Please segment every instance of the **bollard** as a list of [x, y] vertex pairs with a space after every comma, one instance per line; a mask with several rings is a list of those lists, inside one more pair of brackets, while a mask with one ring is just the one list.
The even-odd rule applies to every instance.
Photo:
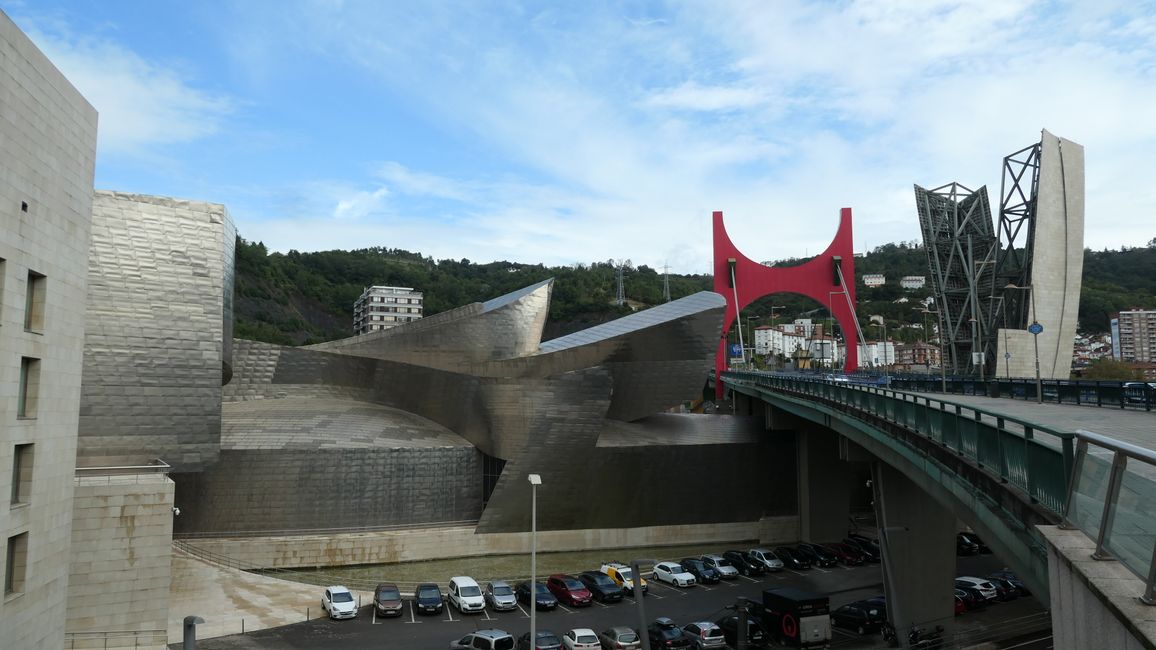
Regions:
[[190, 615], [183, 618], [183, 635], [182, 650], [196, 650], [196, 625], [205, 623], [204, 619], [198, 616]]

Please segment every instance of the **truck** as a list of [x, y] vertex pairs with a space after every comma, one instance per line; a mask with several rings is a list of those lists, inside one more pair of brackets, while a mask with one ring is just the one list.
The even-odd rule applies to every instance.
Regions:
[[761, 617], [761, 623], [767, 634], [781, 645], [811, 649], [830, 648], [832, 636], [829, 597], [795, 588], [772, 588], [764, 590]]

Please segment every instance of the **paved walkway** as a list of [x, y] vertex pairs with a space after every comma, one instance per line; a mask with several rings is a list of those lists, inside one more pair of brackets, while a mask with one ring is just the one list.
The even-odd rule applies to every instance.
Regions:
[[[285, 625], [323, 616], [320, 602], [323, 588], [263, 576], [245, 571], [214, 565], [173, 548], [168, 634], [169, 643], [180, 643], [183, 635], [183, 618], [188, 615], [197, 615], [207, 621], [196, 629], [198, 638], [208, 638]], [[364, 605], [372, 603], [372, 593], [354, 591]]]

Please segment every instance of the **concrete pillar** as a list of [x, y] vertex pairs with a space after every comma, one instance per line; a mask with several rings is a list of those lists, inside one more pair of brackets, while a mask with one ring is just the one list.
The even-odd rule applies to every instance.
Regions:
[[956, 567], [954, 535], [956, 518], [953, 513], [942, 506], [900, 472], [880, 461], [872, 464], [872, 478], [881, 545], [883, 550], [884, 576], [888, 615], [895, 626], [901, 642], [906, 642], [908, 632], [913, 624], [927, 631], [933, 631], [938, 624], [948, 629], [954, 619], [953, 581]]
[[833, 430], [811, 424], [798, 430], [799, 506], [801, 535], [804, 540], [819, 543], [841, 540], [845, 537], [849, 526], [851, 480], [854, 475], [849, 464], [841, 459], [839, 436]]

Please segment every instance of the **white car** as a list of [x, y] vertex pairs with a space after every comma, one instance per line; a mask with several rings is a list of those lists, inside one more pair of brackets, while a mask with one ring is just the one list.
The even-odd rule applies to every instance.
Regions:
[[979, 592], [985, 599], [990, 601], [998, 598], [998, 591], [995, 585], [986, 579], [968, 576], [961, 576], [956, 578], [954, 583], [956, 588], [961, 589], [970, 588]]
[[653, 570], [654, 578], [660, 581], [679, 587], [689, 587], [696, 585], [696, 580], [693, 575], [685, 571], [678, 563], [672, 562], [660, 562], [655, 565]]
[[323, 609], [331, 619], [353, 618], [357, 617], [357, 602], [350, 590], [343, 586], [332, 586], [325, 589], [321, 602]]
[[705, 565], [718, 571], [723, 579], [737, 579], [739, 576], [739, 572], [731, 563], [731, 562], [720, 555], [714, 554], [707, 554], [700, 557]]
[[596, 633], [592, 629], [586, 628], [577, 628], [566, 632], [562, 639], [562, 646], [568, 650], [601, 650], [601, 643]]
[[777, 557], [773, 552], [765, 548], [755, 548], [748, 551], [750, 557], [763, 564], [768, 571], [773, 572], [781, 571], [785, 568], [782, 560]]
[[461, 614], [483, 612], [487, 604], [480, 586], [473, 578], [466, 576], [457, 576], [450, 579], [448, 594], [448, 600]]

